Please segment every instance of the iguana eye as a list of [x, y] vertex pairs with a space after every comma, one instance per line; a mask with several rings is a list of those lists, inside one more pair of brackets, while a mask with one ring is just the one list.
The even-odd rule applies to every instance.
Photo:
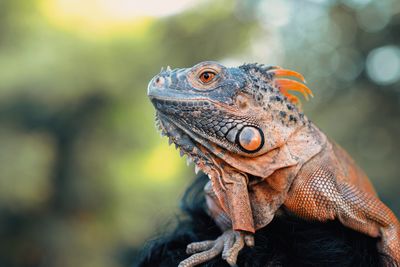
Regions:
[[211, 82], [215, 77], [216, 73], [207, 70], [207, 71], [202, 72], [199, 77], [200, 81], [206, 84]]

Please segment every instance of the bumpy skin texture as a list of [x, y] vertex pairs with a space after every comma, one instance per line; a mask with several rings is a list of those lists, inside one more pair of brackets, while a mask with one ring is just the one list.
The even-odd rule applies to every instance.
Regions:
[[157, 125], [181, 151], [205, 173], [209, 175], [210, 181], [205, 188], [208, 212], [224, 232], [218, 240], [189, 244], [187, 252], [194, 255], [181, 262], [180, 266], [195, 266], [220, 254], [229, 264], [235, 265], [239, 251], [245, 246], [254, 246], [253, 232], [267, 225], [280, 212], [291, 213], [305, 219], [321, 221], [338, 220], [345, 226], [373, 237], [380, 237], [379, 250], [391, 256], [400, 264], [400, 225], [393, 212], [380, 201], [367, 177], [344, 150], [330, 140], [297, 109], [298, 98], [288, 93], [288, 90], [297, 90], [307, 97], [312, 93], [301, 83], [281, 77], [291, 76], [304, 80], [300, 74], [277, 67], [249, 64], [234, 68], [227, 68], [215, 62], [203, 62], [191, 68], [172, 70], [168, 68], [153, 78], [148, 87], [148, 94], [157, 111]]

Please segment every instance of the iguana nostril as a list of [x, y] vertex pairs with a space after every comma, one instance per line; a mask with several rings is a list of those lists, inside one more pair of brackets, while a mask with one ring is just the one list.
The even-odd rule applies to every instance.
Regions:
[[155, 80], [155, 85], [158, 87], [160, 87], [164, 85], [165, 83], [165, 78], [161, 76], [158, 76]]
[[242, 130], [238, 136], [238, 142], [241, 147], [247, 152], [255, 152], [259, 150], [262, 146], [264, 141], [263, 142], [263, 137], [261, 131], [261, 130], [251, 126], [247, 126], [242, 129]]

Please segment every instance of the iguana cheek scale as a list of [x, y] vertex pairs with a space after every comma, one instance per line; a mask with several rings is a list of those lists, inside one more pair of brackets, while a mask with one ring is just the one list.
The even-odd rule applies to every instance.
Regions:
[[378, 249], [400, 263], [400, 224], [392, 211], [380, 201], [367, 177], [344, 150], [325, 136], [299, 109], [300, 100], [289, 91], [299, 91], [307, 100], [312, 94], [301, 74], [274, 66], [269, 67], [256, 64], [247, 64], [237, 67], [229, 68], [215, 62], [202, 62], [191, 68], [163, 70], [149, 82], [148, 95], [156, 109], [156, 123], [162, 134], [168, 136], [170, 143], [175, 143], [181, 154], [194, 162], [196, 172], [200, 169], [211, 178], [205, 188], [207, 211], [224, 233], [218, 239], [188, 244], [187, 251], [191, 256], [180, 263], [181, 267], [194, 266], [220, 255], [231, 265], [235, 265], [239, 252], [245, 245], [254, 246], [253, 234], [271, 221], [279, 209], [309, 220], [325, 221], [338, 220], [345, 226], [370, 236], [380, 238]]

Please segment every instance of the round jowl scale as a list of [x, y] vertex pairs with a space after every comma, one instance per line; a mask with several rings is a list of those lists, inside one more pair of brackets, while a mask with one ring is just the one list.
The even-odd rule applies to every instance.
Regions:
[[264, 143], [264, 138], [261, 130], [255, 127], [251, 126], [245, 126], [240, 132], [238, 136], [237, 137], [237, 142], [240, 146], [242, 150], [246, 151], [244, 152], [252, 153], [256, 152], [260, 150]]

